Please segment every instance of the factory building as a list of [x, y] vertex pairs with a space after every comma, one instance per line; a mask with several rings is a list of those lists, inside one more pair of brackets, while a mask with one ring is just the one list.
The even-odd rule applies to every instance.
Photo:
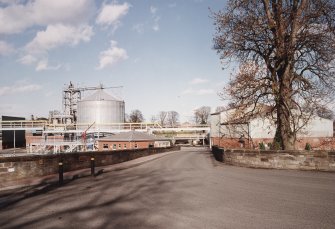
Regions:
[[[0, 142], [1, 148], [17, 147], [26, 147], [28, 153], [47, 153], [72, 152], [86, 150], [117, 150], [156, 147], [167, 147], [172, 145], [171, 139], [156, 138], [154, 135], [147, 134], [142, 132], [152, 133], [152, 129], [157, 127], [155, 123], [125, 123], [125, 103], [114, 90], [111, 94], [107, 93], [104, 89], [117, 88], [122, 87], [104, 87], [102, 84], [97, 87], [77, 87], [70, 82], [63, 90], [62, 96], [63, 102], [63, 107], [62, 111], [53, 110], [49, 112], [49, 118], [44, 120], [35, 120], [23, 121], [25, 118], [3, 116], [1, 123]], [[93, 91], [84, 97], [83, 91]], [[10, 126], [4, 121], [11, 120], [13, 124]]]
[[[25, 131], [26, 130], [0, 130], [0, 150], [14, 148], [19, 148], [24, 147], [26, 146]], [[8, 121], [15, 121], [24, 120], [26, 119], [22, 117], [4, 116], [0, 116], [0, 120], [2, 124], [6, 123], [6, 126], [10, 126], [10, 122]]]

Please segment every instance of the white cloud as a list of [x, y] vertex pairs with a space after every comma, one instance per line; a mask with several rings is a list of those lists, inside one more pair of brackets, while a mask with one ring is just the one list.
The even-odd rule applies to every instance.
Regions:
[[153, 7], [155, 6], [150, 6], [150, 13], [152, 14], [153, 20], [153, 24], [152, 29], [155, 31], [159, 31], [160, 29], [159, 23], [160, 17], [156, 14], [158, 9], [159, 8]]
[[8, 42], [2, 41], [0, 39], [0, 56], [3, 56], [8, 55], [14, 52], [15, 51], [14, 47], [10, 44], [6, 43]]
[[128, 56], [126, 50], [121, 48], [117, 47], [117, 42], [112, 40], [110, 48], [106, 50], [101, 52], [99, 58], [99, 67], [98, 65], [97, 69], [102, 69], [108, 66], [112, 66], [120, 62], [121, 61], [128, 59]]
[[59, 64], [55, 66], [53, 66], [49, 65], [48, 59], [43, 59], [39, 61], [36, 66], [36, 71], [52, 70], [57, 70], [62, 66]]
[[[42, 24], [46, 22], [49, 24], [59, 23], [70, 24], [81, 24], [89, 21], [90, 17], [93, 16], [96, 8], [94, 2], [90, 0], [75, 0], [77, 1], [61, 0], [54, 1], [46, 0], [37, 0], [34, 9], [36, 13], [34, 15], [35, 20], [38, 24]], [[52, 12], [49, 11], [52, 10]]]
[[209, 81], [207, 79], [199, 78], [195, 78], [191, 80], [190, 83], [190, 84], [194, 84], [192, 85], [197, 84], [201, 84], [206, 83]]
[[151, 14], [156, 14], [157, 10], [157, 8], [153, 6], [150, 6], [150, 10]]
[[200, 95], [206, 95], [215, 94], [215, 91], [212, 89], [199, 89], [201, 90], [197, 90], [197, 94]]
[[18, 60], [19, 62], [25, 65], [30, 65], [37, 62], [37, 58], [32, 55], [28, 54], [24, 56]]
[[21, 82], [17, 82], [10, 86], [6, 86], [0, 87], [0, 96], [13, 94], [30, 92], [37, 91], [41, 89], [42, 88], [41, 85], [35, 84], [28, 84], [28, 83], [24, 81], [19, 81]]
[[159, 23], [158, 23], [160, 19], [160, 17], [155, 17], [154, 20], [154, 26], [153, 24], [152, 29], [155, 31], [159, 31], [160, 29]]
[[94, 2], [90, 0], [78, 0], [74, 1], [62, 0], [53, 1], [47, 0], [29, 0], [25, 1], [17, 2], [9, 4], [7, 7], [0, 9], [0, 34], [11, 34], [20, 33], [29, 28], [35, 25], [44, 26], [57, 23], [76, 25], [88, 22], [89, 18], [93, 15], [95, 8]]
[[120, 19], [127, 14], [131, 5], [127, 3], [119, 4], [113, 3], [111, 4], [107, 4], [103, 5], [98, 16], [97, 15], [96, 23], [103, 26], [108, 26], [112, 25], [115, 29], [119, 26], [120, 22]]
[[23, 56], [18, 61], [23, 64], [27, 65], [36, 64], [36, 71], [47, 70], [55, 70], [60, 68], [60, 65], [54, 66], [49, 66], [47, 58], [49, 51], [58, 47], [63, 46], [73, 46], [77, 45], [81, 42], [89, 42], [93, 34], [92, 27], [87, 25], [74, 26], [60, 24], [50, 25], [43, 31], [39, 31], [36, 35], [34, 39], [26, 45], [24, 49]]
[[37, 33], [35, 37], [31, 42], [26, 45], [25, 49], [29, 52], [44, 52], [63, 45], [67, 45], [74, 46], [81, 42], [81, 41], [86, 42], [90, 41], [90, 40], [93, 35], [92, 27], [87, 25], [82, 25], [78, 27], [71, 26], [67, 26], [62, 24], [57, 24], [55, 25], [49, 25], [45, 31], [41, 31]]
[[134, 30], [138, 33], [140, 33], [140, 34], [144, 32], [144, 24], [140, 23], [135, 25], [131, 28]]

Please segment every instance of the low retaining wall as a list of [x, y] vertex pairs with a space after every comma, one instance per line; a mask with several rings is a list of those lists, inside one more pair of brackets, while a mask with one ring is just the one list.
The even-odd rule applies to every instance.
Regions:
[[310, 170], [327, 171], [335, 172], [335, 151], [286, 151], [264, 150], [254, 150], [228, 149], [224, 150], [220, 148], [213, 146], [212, 151], [215, 158], [217, 159], [218, 155], [222, 154], [222, 160], [227, 164], [245, 167], [260, 168], [283, 169]]
[[157, 148], [115, 151], [86, 152], [66, 153], [47, 155], [30, 155], [11, 157], [4, 157], [0, 158], [0, 187], [2, 182], [34, 177], [44, 176], [58, 173], [58, 163], [63, 161], [64, 172], [72, 171], [86, 168], [90, 168], [91, 158], [95, 157], [95, 167], [103, 166], [115, 164], [135, 159], [141, 157], [180, 149], [179, 145], [174, 147], [164, 148]]

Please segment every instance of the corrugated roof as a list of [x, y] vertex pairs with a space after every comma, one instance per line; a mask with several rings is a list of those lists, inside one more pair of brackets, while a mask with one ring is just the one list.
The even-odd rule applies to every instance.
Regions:
[[86, 97], [81, 101], [100, 101], [104, 100], [111, 101], [119, 101], [121, 100], [117, 98], [111, 95], [110, 95], [102, 90], [103, 89], [100, 89], [98, 90], [94, 93], [93, 94]]
[[102, 138], [99, 140], [106, 141], [153, 141], [158, 139], [153, 135], [148, 135], [150, 134], [135, 131], [131, 131], [129, 132], [125, 132], [113, 135], [108, 137]]

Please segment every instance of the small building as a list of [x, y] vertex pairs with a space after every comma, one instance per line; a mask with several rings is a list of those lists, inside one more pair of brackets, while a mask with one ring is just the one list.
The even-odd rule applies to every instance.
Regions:
[[158, 138], [153, 135], [148, 134], [146, 133], [135, 131], [128, 131], [130, 132], [125, 132], [117, 134], [107, 137], [101, 138], [97, 141], [98, 149], [99, 151], [108, 150], [116, 150], [139, 149], [152, 148], [154, 147], [159, 148], [170, 147], [171, 145], [171, 141], [167, 139]]

